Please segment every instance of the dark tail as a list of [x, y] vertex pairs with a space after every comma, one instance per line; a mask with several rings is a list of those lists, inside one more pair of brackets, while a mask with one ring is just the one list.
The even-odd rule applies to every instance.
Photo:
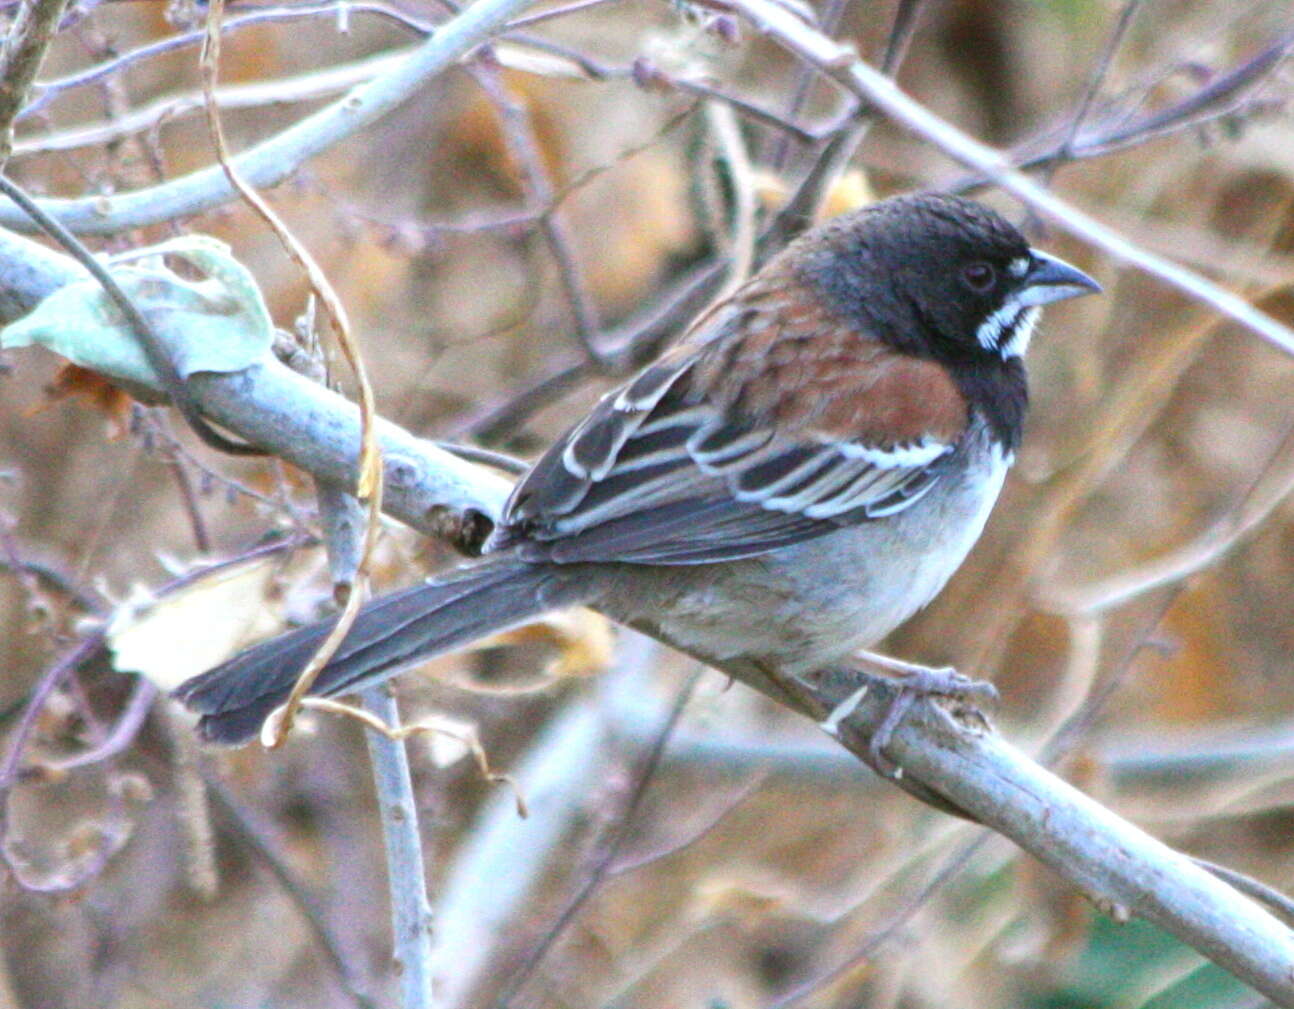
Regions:
[[[415, 663], [534, 618], [549, 610], [583, 602], [591, 587], [571, 570], [507, 559], [485, 563], [439, 580], [380, 597], [365, 605], [342, 644], [315, 682], [310, 694], [326, 696], [345, 693], [389, 677]], [[273, 638], [242, 652], [224, 664], [185, 682], [174, 693], [189, 709], [200, 714], [199, 733], [209, 741], [238, 745], [255, 737], [268, 714], [285, 701], [302, 669], [336, 622], [333, 617]]]

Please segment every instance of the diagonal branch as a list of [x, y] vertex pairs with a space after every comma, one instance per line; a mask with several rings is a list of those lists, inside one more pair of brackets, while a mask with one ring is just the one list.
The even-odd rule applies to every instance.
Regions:
[[67, 0], [30, 0], [22, 4], [9, 29], [8, 36], [0, 46], [0, 170], [5, 165], [11, 148], [13, 122], [26, 100], [33, 81], [56, 30]]
[[1234, 320], [1294, 356], [1294, 332], [1234, 293], [1222, 288], [1198, 274], [1152, 252], [1147, 251], [1054, 194], [1013, 167], [1005, 154], [977, 141], [899, 89], [890, 78], [859, 60], [851, 49], [827, 37], [773, 0], [731, 0], [731, 5], [758, 28], [898, 124], [904, 126], [962, 164], [975, 169], [1074, 236], [1135, 267]]
[[[528, 6], [534, 0], [478, 0], [441, 27], [394, 70], [357, 87], [338, 100], [236, 157], [232, 163], [248, 184], [260, 188], [274, 187], [295, 172], [304, 162], [388, 114], [433, 79], [507, 25], [508, 20]], [[72, 231], [81, 234], [112, 234], [201, 212], [231, 201], [236, 194], [221, 165], [213, 165], [157, 186], [116, 195], [40, 201], [43, 208]], [[16, 207], [0, 203], [0, 225], [30, 232], [32, 227]]]
[[[959, 809], [1005, 836], [1105, 906], [1124, 910], [1159, 925], [1283, 1006], [1294, 1007], [1294, 933], [1254, 901], [1073, 788], [996, 735], [932, 705], [917, 705], [895, 732], [886, 753], [903, 772], [895, 783], [942, 806]], [[277, 437], [300, 465], [326, 480], [353, 471], [358, 428], [353, 406], [302, 378], [300, 388], [272, 378], [286, 401], [267, 401], [250, 394], [275, 369], [259, 366], [196, 386], [197, 403], [221, 412], [215, 419], [241, 433], [292, 426], [292, 438]], [[871, 740], [893, 703], [896, 685], [850, 670], [831, 670], [796, 679], [771, 669], [766, 680], [752, 681], [748, 670], [731, 669], [732, 674], [817, 722], [858, 759], [869, 761]], [[462, 504], [470, 496], [488, 510], [501, 481], [449, 454], [422, 448], [423, 470], [410, 469], [393, 481], [393, 501], [403, 492], [414, 501]], [[24, 262], [24, 253], [33, 243], [0, 239], [0, 285], [7, 283], [11, 263], [23, 289], [58, 286], [76, 273], [48, 255]], [[405, 445], [420, 443], [392, 425], [382, 425], [383, 436]], [[0, 307], [20, 301], [11, 290], [0, 291]], [[292, 444], [302, 438], [318, 440], [309, 453]], [[426, 513], [400, 509], [427, 529]], [[305, 409], [296, 397], [314, 395]]]

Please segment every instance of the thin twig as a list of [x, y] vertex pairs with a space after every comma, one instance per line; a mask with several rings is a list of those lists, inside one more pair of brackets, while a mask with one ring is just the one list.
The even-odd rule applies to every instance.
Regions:
[[500, 1009], [505, 1009], [514, 1003], [525, 985], [548, 953], [600, 885], [614, 864], [629, 834], [629, 829], [659, 765], [666, 746], [700, 677], [701, 670], [696, 670], [682, 687], [651, 748], [645, 757], [618, 822], [604, 841], [603, 850], [583, 883], [538, 943], [510, 978], [497, 1001]]
[[852, 973], [875, 956], [876, 952], [899, 933], [933, 898], [948, 883], [968, 864], [971, 859], [993, 836], [992, 832], [982, 829], [948, 856], [926, 884], [904, 904], [902, 908], [891, 916], [885, 926], [875, 932], [848, 958], [836, 966], [798, 985], [768, 1005], [767, 1009], [788, 1009]]
[[353, 968], [347, 964], [339, 943], [328, 926], [324, 910], [282, 857], [265, 829], [217, 777], [201, 766], [199, 771], [214, 805], [220, 812], [228, 829], [263, 861], [273, 877], [296, 908], [314, 936], [325, 962], [357, 1009], [376, 1009], [376, 1005], [361, 988]]
[[[819, 214], [826, 196], [861, 144], [875, 117], [875, 111], [866, 101], [860, 102], [841, 119], [834, 133], [815, 159], [793, 193], [761, 238], [766, 258], [812, 224]], [[899, 0], [882, 61], [882, 72], [891, 77], [896, 75], [909, 46], [918, 22], [922, 0]]]
[[664, 846], [648, 852], [628, 856], [618, 861], [608, 869], [607, 876], [612, 878], [631, 873], [669, 858], [692, 847], [707, 837], [764, 784], [768, 776], [768, 770], [762, 769], [751, 775], [745, 783], [725, 797], [700, 825], [689, 830], [686, 834], [672, 839]]
[[722, 236], [725, 244], [724, 257], [729, 262], [727, 279], [714, 297], [717, 301], [732, 293], [748, 279], [754, 264], [756, 233], [756, 191], [749, 154], [732, 109], [721, 105], [709, 104], [706, 109], [709, 126], [715, 137], [717, 152], [726, 167], [731, 184], [732, 200], [732, 218], [731, 233]]
[[[396, 67], [413, 49], [402, 49], [289, 77], [222, 86], [216, 93], [218, 107], [224, 109], [260, 108], [316, 100], [371, 80]], [[163, 124], [172, 124], [204, 109], [206, 103], [201, 89], [163, 95], [99, 122], [91, 122], [51, 133], [26, 136], [15, 143], [13, 153], [16, 158], [111, 143], [139, 133], [153, 133]]]
[[[440, 28], [393, 70], [348, 92], [345, 96], [236, 157], [235, 167], [250, 186], [271, 187], [288, 178], [302, 163], [381, 118], [500, 29], [534, 0], [478, 0]], [[118, 195], [41, 200], [42, 207], [76, 233], [113, 234], [202, 212], [230, 201], [236, 194], [221, 166], [214, 165], [158, 185]], [[32, 225], [17, 208], [0, 205], [0, 224], [20, 230], [32, 231]]]
[[1052, 193], [1011, 166], [1006, 155], [979, 142], [904, 93], [887, 76], [856, 59], [850, 50], [831, 40], [773, 0], [730, 0], [732, 7], [745, 15], [761, 30], [889, 117], [961, 163], [981, 171], [996, 184], [1047, 216], [1067, 232], [1227, 316], [1289, 354], [1294, 355], [1294, 332], [1234, 293], [1224, 289], [1195, 272], [1144, 249]]
[[40, 763], [40, 773], [64, 772], [101, 763], [122, 752], [134, 742], [158, 694], [157, 687], [145, 678], [138, 677], [130, 695], [110, 732], [94, 746], [68, 757], [43, 759]]
[[468, 69], [496, 109], [506, 144], [519, 169], [528, 212], [539, 214], [539, 228], [553, 258], [578, 339], [584, 351], [595, 365], [603, 365], [603, 349], [594, 342], [600, 326], [593, 300], [573, 246], [572, 238], [564, 216], [555, 204], [555, 190], [548, 175], [530, 114], [524, 104], [508, 87], [494, 68], [479, 62]]
[[536, 12], [513, 20], [507, 24], [510, 31], [586, 10], [595, 7], [617, 2], [619, 0], [574, 0], [560, 6]]
[[1294, 466], [1288, 466], [1285, 473], [1269, 478], [1275, 464], [1294, 442], [1294, 425], [1287, 430], [1251, 485], [1224, 517], [1201, 536], [1155, 559], [1083, 586], [1051, 589], [1041, 601], [1062, 614], [1090, 616], [1124, 605], [1150, 591], [1174, 584], [1207, 568], [1228, 554], [1264, 522], [1294, 491]]
[[[433, 1004], [431, 958], [432, 912], [428, 899], [417, 806], [404, 741], [371, 729], [364, 733], [373, 769], [386, 853], [394, 946], [393, 964], [401, 986], [403, 1009], [431, 1009]], [[360, 692], [365, 710], [387, 726], [396, 729], [400, 724], [398, 706], [389, 685], [378, 685]]]
[[[361, 580], [380, 531], [384, 473], [380, 445], [376, 432], [376, 409], [375, 396], [343, 304], [320, 265], [265, 200], [243, 178], [230, 157], [215, 100], [218, 77], [224, 0], [209, 0], [207, 34], [202, 53], [202, 73], [209, 128], [220, 164], [233, 187], [273, 231], [289, 256], [307, 276], [311, 289], [327, 312], [344, 355], [355, 376], [359, 397], [360, 418], [359, 473], [355, 495], [368, 511], [359, 571]], [[363, 592], [348, 592], [338, 619], [296, 680], [267, 741], [272, 748], [281, 745], [291, 730], [296, 710], [317, 677], [345, 638], [359, 613]]]
[[67, 0], [24, 0], [10, 26], [7, 37], [0, 45], [0, 173], [4, 170], [11, 148], [13, 124], [19, 111], [27, 100], [28, 93], [55, 33]]
[[[206, 36], [206, 27], [174, 35], [146, 44], [64, 77], [38, 84], [35, 95], [18, 116], [20, 120], [38, 113], [67, 91], [106, 79], [150, 58], [201, 44]], [[333, 0], [325, 3], [263, 8], [223, 21], [221, 34], [228, 34], [245, 27], [320, 17], [335, 17], [340, 5]], [[430, 35], [435, 25], [412, 18], [388, 5], [357, 0], [346, 0], [347, 14], [376, 14], [393, 20], [423, 35]], [[379, 59], [389, 60], [393, 55], [387, 54]]]
[[1125, 0], [1122, 10], [1093, 68], [1087, 85], [1072, 118], [1064, 139], [1055, 159], [1050, 164], [1043, 178], [1050, 185], [1058, 168], [1072, 156], [1076, 139], [1112, 67], [1115, 56], [1137, 11], [1144, 0]]

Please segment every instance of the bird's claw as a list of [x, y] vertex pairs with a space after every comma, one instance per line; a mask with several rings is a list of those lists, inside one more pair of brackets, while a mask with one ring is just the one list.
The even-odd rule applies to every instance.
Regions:
[[978, 705], [995, 703], [1000, 695], [994, 684], [964, 676], [951, 667], [922, 668], [904, 672], [902, 676], [893, 679], [899, 688], [869, 743], [872, 767], [885, 777], [897, 778], [902, 775], [902, 768], [896, 764], [884, 753], [903, 718], [917, 700], [939, 698], [953, 701], [961, 708], [960, 713], [977, 721], [985, 729], [992, 727]]

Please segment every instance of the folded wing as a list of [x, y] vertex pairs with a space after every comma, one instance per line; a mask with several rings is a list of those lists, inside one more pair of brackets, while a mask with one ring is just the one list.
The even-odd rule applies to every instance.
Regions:
[[584, 421], [548, 451], [514, 493], [491, 547], [515, 547], [523, 557], [561, 562], [604, 561], [655, 564], [695, 564], [750, 557], [856, 523], [895, 514], [915, 503], [939, 481], [967, 426], [967, 403], [945, 370], [932, 362], [897, 353], [852, 325], [843, 325], [792, 276], [773, 274], [748, 287], [703, 317], [679, 346], [624, 387], [609, 393]]

